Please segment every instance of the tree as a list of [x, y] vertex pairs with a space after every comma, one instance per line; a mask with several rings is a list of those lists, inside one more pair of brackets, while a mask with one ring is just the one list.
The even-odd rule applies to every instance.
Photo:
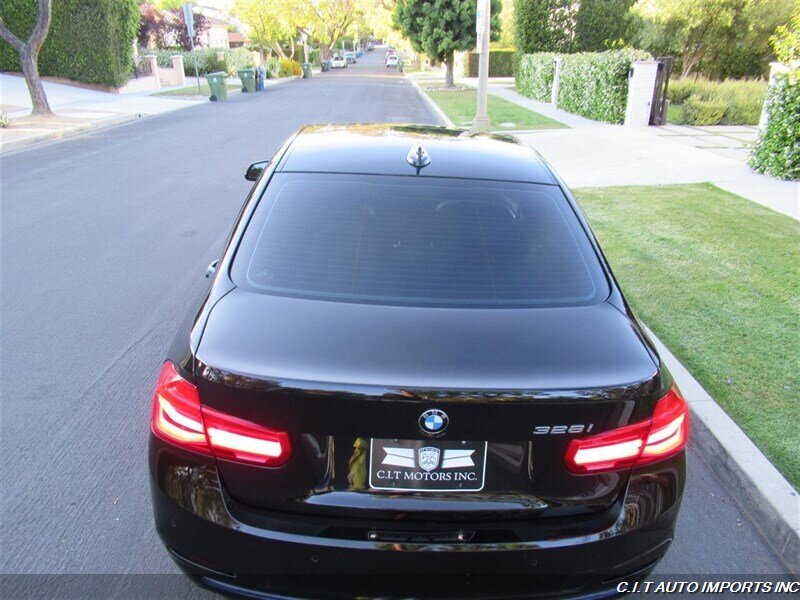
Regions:
[[248, 38], [252, 44], [262, 49], [270, 48], [283, 58], [286, 57], [280, 42], [287, 40], [292, 40], [296, 33], [298, 24], [296, 6], [292, 0], [234, 0], [231, 13], [247, 27]]
[[203, 15], [199, 13], [193, 13], [193, 39], [190, 40], [187, 29], [182, 9], [172, 9], [168, 12], [172, 15], [171, 21], [173, 33], [178, 45], [187, 51], [191, 49], [193, 41], [195, 46], [199, 45], [200, 41], [200, 37], [210, 26], [209, 20]]
[[38, 56], [41, 48], [47, 36], [51, 19], [51, 0], [38, 0], [38, 10], [36, 20], [27, 38], [24, 42], [6, 27], [5, 23], [0, 18], [0, 37], [11, 45], [19, 53], [20, 66], [25, 78], [32, 104], [32, 116], [46, 116], [52, 114], [38, 70]]
[[[446, 65], [446, 86], [453, 86], [453, 52], [474, 50], [477, 42], [476, 23], [477, 0], [398, 0], [393, 15], [394, 26], [407, 38], [414, 49]], [[491, 0], [491, 37], [494, 41], [499, 38], [501, 4], [500, 0]]]
[[575, 34], [574, 51], [604, 51], [625, 41], [628, 24], [628, 13], [635, 0], [581, 0], [575, 19]]
[[321, 58], [329, 58], [336, 43], [356, 23], [364, 19], [367, 11], [367, 3], [375, 0], [308, 0], [301, 3], [293, 3], [293, 9], [296, 13], [297, 23], [308, 31], [311, 36], [320, 44]]
[[514, 36], [517, 49], [521, 54], [540, 52], [571, 52], [573, 43], [575, 23], [575, 15], [578, 4], [571, 0], [515, 0], [514, 15]]
[[779, 26], [770, 40], [776, 57], [779, 61], [795, 67], [800, 68], [800, 5], [794, 9], [790, 24]]
[[716, 77], [735, 75], [762, 75], [771, 52], [767, 41], [778, 25], [788, 23], [793, 3], [785, 0], [639, 0], [630, 10], [634, 21], [634, 40], [638, 46], [655, 54], [678, 54], [682, 77], [698, 70]]

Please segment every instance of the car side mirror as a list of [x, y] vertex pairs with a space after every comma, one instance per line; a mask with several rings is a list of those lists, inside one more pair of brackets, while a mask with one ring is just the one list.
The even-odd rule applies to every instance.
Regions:
[[219, 262], [219, 259], [212, 261], [209, 265], [206, 270], [205, 275], [206, 278], [210, 278], [214, 276]]
[[249, 181], [257, 181], [261, 174], [264, 170], [271, 162], [267, 160], [268, 161], [261, 161], [252, 163], [247, 169], [245, 175], [245, 179]]

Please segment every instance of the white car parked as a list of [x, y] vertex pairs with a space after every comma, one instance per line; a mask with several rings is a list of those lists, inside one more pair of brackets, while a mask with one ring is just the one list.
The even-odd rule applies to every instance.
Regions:
[[386, 61], [386, 66], [389, 67], [397, 67], [398, 65], [398, 57], [396, 54], [392, 54], [387, 56]]
[[334, 56], [331, 62], [331, 68], [347, 68], [347, 60], [342, 56]]

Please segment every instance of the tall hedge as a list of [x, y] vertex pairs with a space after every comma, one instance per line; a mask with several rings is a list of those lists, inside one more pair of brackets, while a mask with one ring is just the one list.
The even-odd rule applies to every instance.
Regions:
[[[133, 64], [133, 54], [132, 45], [140, 24], [140, 15], [137, 0], [53, 0], [52, 19], [48, 35], [39, 55], [39, 70], [41, 75], [57, 77], [117, 88], [125, 84]], [[9, 29], [22, 39], [27, 38], [35, 21], [37, 9], [36, 0], [1, 0], [0, 5], [0, 15]], [[20, 71], [17, 52], [5, 41], [0, 40], [0, 71]]]
[[518, 62], [516, 76], [516, 87], [520, 94], [541, 102], [551, 102], [555, 67], [554, 60], [557, 54], [548, 52], [542, 52], [533, 54], [527, 54], [520, 57]]
[[581, 0], [575, 20], [575, 38], [573, 47], [575, 51], [604, 51], [625, 40], [629, 29], [628, 13], [635, 0]]
[[562, 64], [559, 84], [558, 107], [569, 112], [595, 120], [613, 123], [623, 123], [627, 103], [628, 85], [628, 73], [633, 61], [653, 59], [647, 52], [631, 49], [624, 49], [597, 53], [580, 53], [564, 55]]
[[768, 89], [765, 107], [768, 117], [767, 125], [759, 132], [759, 136], [752, 150], [749, 162], [751, 167], [755, 170], [781, 179], [800, 180], [800, 70], [796, 70], [792, 73], [779, 75], [774, 83]]
[[515, 45], [518, 51], [523, 54], [546, 51], [565, 52], [571, 51], [574, 34], [575, 9], [576, 3], [572, 0], [514, 0], [514, 35]]
[[[489, 73], [489, 77], [510, 77], [514, 76], [514, 66], [516, 50], [496, 49], [498, 50], [490, 50]], [[467, 52], [464, 68], [466, 77], [478, 77], [479, 62], [480, 54], [476, 52]]]

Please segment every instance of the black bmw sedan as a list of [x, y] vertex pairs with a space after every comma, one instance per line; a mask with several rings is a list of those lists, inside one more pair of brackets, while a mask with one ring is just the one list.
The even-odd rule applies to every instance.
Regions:
[[308, 127], [289, 139], [269, 163], [253, 164], [246, 177], [256, 181], [219, 260], [208, 269], [213, 282], [179, 330], [162, 369], [153, 399], [149, 459], [156, 529], [178, 565], [204, 585], [225, 594], [261, 598], [445, 597], [459, 598], [602, 597], [614, 594], [618, 582], [643, 577], [663, 556], [671, 543], [685, 480], [685, 448], [689, 424], [687, 406], [625, 300], [579, 206], [564, 184], [532, 149], [510, 137], [439, 128], [398, 126]]

